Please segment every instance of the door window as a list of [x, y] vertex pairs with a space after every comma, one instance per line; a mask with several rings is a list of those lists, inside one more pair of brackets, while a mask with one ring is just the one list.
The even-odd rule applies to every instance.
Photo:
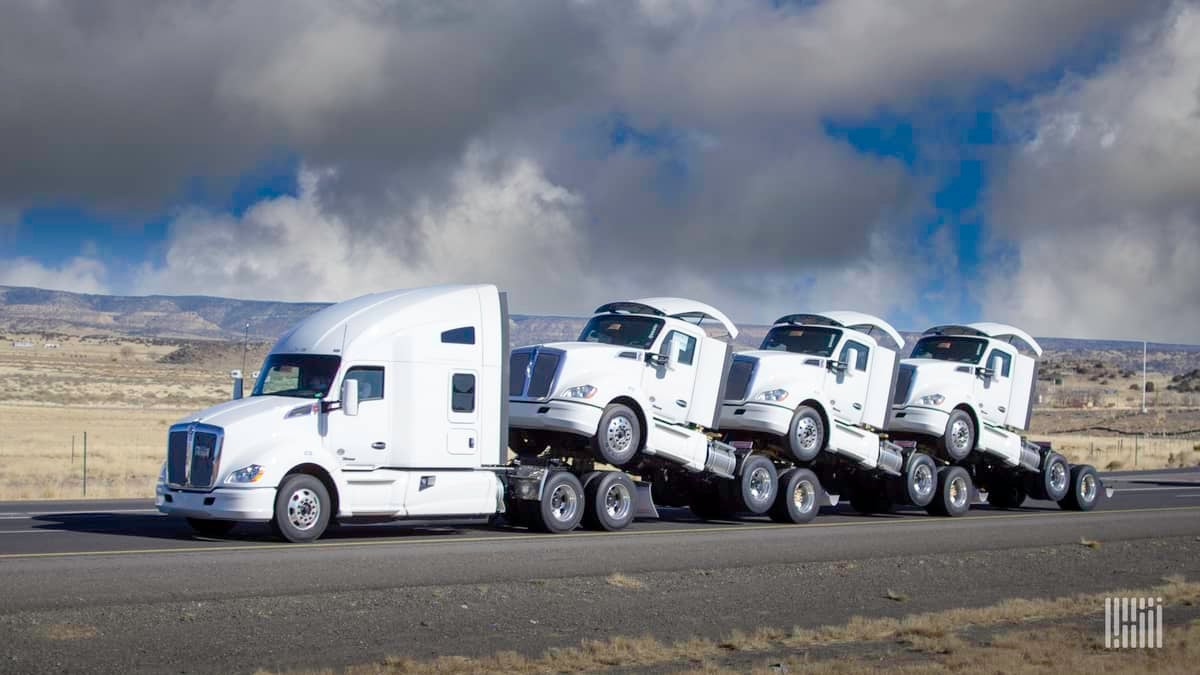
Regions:
[[696, 338], [678, 331], [671, 331], [665, 338], [660, 352], [672, 356], [676, 363], [684, 365], [693, 365], [697, 342]]
[[466, 373], [455, 373], [451, 379], [451, 413], [472, 413], [475, 409], [475, 375]]
[[860, 371], [865, 372], [867, 368], [869, 349], [866, 345], [853, 340], [847, 340], [840, 354], [839, 360], [850, 368]]
[[384, 398], [384, 367], [365, 367], [359, 366], [349, 369], [344, 379], [358, 381], [359, 396], [360, 401], [380, 400]]
[[994, 349], [988, 359], [988, 367], [993, 370], [994, 376], [1009, 377], [1010, 373], [1012, 360], [1010, 355], [1000, 350]]

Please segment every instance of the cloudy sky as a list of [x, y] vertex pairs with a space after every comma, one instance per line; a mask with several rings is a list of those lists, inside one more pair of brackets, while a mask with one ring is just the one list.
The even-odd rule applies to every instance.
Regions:
[[1017, 324], [1037, 334], [1200, 342], [1200, 2], [1175, 0], [1057, 0], [1053, 2], [827, 0], [803, 2], [672, 0], [257, 2], [60, 2], [43, 0], [0, 4], [0, 284], [119, 294], [204, 294], [287, 300], [335, 300], [383, 288], [487, 280], [508, 288], [515, 311], [581, 315], [607, 300], [665, 294], [705, 299], [740, 321], [765, 322], [785, 313], [834, 307], [876, 312], [911, 330], [946, 321], [994, 320]]

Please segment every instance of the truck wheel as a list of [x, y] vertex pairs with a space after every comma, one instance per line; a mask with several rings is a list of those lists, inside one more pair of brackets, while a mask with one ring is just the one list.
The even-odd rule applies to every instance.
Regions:
[[209, 519], [193, 518], [190, 517], [186, 519], [190, 527], [198, 534], [202, 536], [219, 538], [225, 536], [236, 525], [235, 521]]
[[688, 501], [689, 508], [695, 516], [703, 520], [716, 520], [728, 518], [729, 512], [725, 498], [718, 486], [710, 483], [701, 483], [691, 489]]
[[894, 503], [909, 504], [918, 507], [926, 507], [934, 498], [936, 493], [937, 473], [937, 467], [932, 457], [922, 452], [914, 452], [908, 457], [903, 474], [889, 481], [890, 485], [889, 495]]
[[988, 503], [996, 508], [1007, 509], [1019, 508], [1028, 496], [1024, 485], [1020, 480], [1010, 479], [1005, 479], [996, 482], [989, 487], [987, 498]]
[[727, 501], [736, 511], [759, 515], [767, 513], [775, 500], [778, 487], [778, 476], [775, 466], [767, 457], [760, 455], [750, 455], [743, 463], [740, 474], [730, 481], [725, 482], [724, 487]]
[[1066, 459], [1061, 454], [1050, 452], [1046, 457], [1038, 477], [1039, 497], [1052, 501], [1058, 502], [1065, 498], [1071, 490], [1071, 476], [1070, 467]]
[[600, 473], [591, 480], [586, 482], [584, 492], [586, 499], [586, 508], [582, 521], [591, 529], [617, 531], [623, 529], [633, 522], [636, 510], [636, 486], [631, 478], [621, 472], [609, 471]]
[[1096, 506], [1101, 496], [1103, 485], [1094, 467], [1087, 465], [1078, 465], [1070, 469], [1070, 489], [1067, 495], [1057, 502], [1061, 508], [1076, 511], [1090, 511]]
[[788, 441], [790, 453], [795, 460], [802, 463], [813, 461], [824, 446], [825, 432], [821, 416], [815, 409], [809, 406], [799, 406], [796, 410], [790, 426]]
[[800, 524], [809, 522], [815, 518], [819, 511], [819, 501], [821, 490], [818, 478], [811, 470], [800, 468], [792, 468], [779, 475], [779, 490], [769, 512], [770, 517], [774, 522]]
[[941, 468], [938, 473], [938, 486], [934, 499], [926, 508], [927, 512], [936, 515], [957, 517], [966, 514], [970, 507], [972, 482], [968, 473], [965, 469], [959, 466], [947, 466]]
[[324, 533], [331, 516], [330, 510], [332, 503], [325, 485], [314, 476], [306, 474], [294, 474], [285, 478], [276, 495], [272, 527], [278, 535], [290, 542], [298, 543], [315, 541]]
[[552, 533], [563, 533], [573, 531], [580, 523], [585, 510], [584, 491], [580, 482], [573, 474], [565, 471], [555, 471], [546, 479], [541, 499], [538, 503], [537, 514], [533, 524], [542, 531]]
[[630, 463], [634, 458], [641, 446], [642, 438], [642, 431], [640, 422], [633, 410], [624, 404], [614, 403], [606, 407], [599, 423], [597, 432], [592, 441], [593, 446], [597, 459], [614, 467], [620, 467]]
[[961, 409], [955, 409], [950, 415], [941, 442], [941, 447], [949, 460], [956, 462], [965, 459], [975, 447], [975, 430], [971, 416], [965, 411]]

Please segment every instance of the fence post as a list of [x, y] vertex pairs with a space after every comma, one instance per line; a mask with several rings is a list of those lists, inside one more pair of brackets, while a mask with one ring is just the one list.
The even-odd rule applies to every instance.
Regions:
[[71, 441], [71, 465], [73, 466], [74, 461], [75, 457], [75, 436], [73, 433]]
[[86, 430], [83, 434], [83, 459], [82, 457], [83, 465], [83, 496], [86, 497], [87, 479], [87, 433]]
[[1137, 468], [1139, 461], [1139, 453], [1140, 445], [1139, 440], [1137, 436], [1135, 436], [1135, 468]]

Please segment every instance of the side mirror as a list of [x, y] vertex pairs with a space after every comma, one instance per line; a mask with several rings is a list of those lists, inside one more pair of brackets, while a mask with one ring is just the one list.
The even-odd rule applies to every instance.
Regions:
[[341, 393], [342, 411], [347, 416], [357, 416], [359, 412], [359, 382], [355, 379], [345, 379], [342, 384]]
[[670, 366], [670, 360], [668, 355], [666, 355], [654, 352], [646, 352], [646, 360], [647, 364], [656, 367]]
[[847, 371], [848, 367], [847, 363], [831, 359], [827, 361], [827, 366], [831, 371], [839, 373], [843, 373]]
[[986, 379], [991, 379], [994, 375], [994, 370], [988, 367], [984, 367], [980, 366], [982, 367], [977, 367], [976, 372], [977, 376]]

